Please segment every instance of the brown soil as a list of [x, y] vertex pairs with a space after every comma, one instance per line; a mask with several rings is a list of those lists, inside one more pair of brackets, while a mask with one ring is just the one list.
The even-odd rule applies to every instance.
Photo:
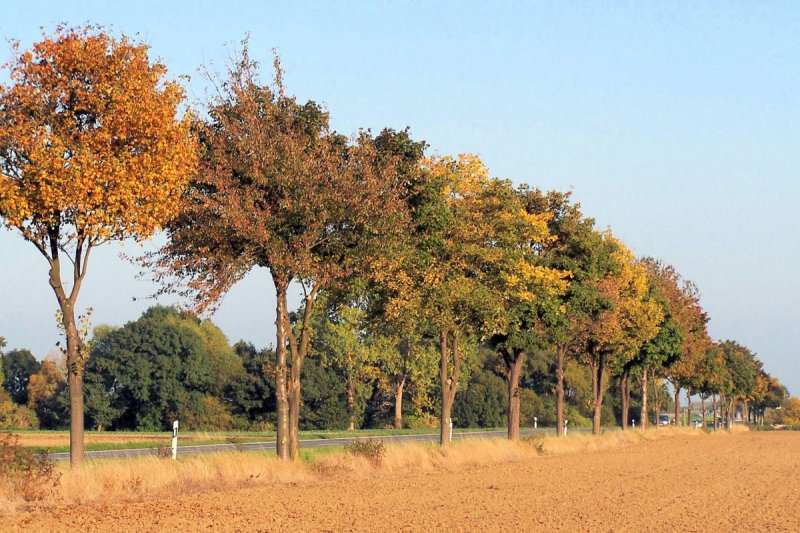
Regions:
[[47, 531], [451, 531], [800, 531], [800, 433], [779, 432], [700, 436], [679, 436], [587, 453], [544, 456], [528, 461], [389, 477], [307, 482], [184, 495], [159, 501], [118, 504], [71, 505], [13, 515], [0, 529]]

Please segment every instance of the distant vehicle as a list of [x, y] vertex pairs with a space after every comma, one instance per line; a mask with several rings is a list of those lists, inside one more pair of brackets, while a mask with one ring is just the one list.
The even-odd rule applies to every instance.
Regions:
[[694, 420], [693, 423], [693, 427], [697, 428], [701, 428], [702, 426], [703, 425], [701, 420]]
[[670, 419], [668, 415], [659, 415], [658, 421], [658, 425], [670, 425]]

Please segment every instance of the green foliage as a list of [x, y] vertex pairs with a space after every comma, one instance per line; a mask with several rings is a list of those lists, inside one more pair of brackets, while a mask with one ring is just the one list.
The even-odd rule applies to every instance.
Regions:
[[234, 425], [234, 419], [230, 412], [222, 403], [219, 399], [212, 396], [205, 396], [198, 398], [198, 395], [191, 395], [184, 396], [184, 403], [181, 407], [181, 416], [180, 423], [182, 428], [193, 431], [224, 431], [233, 429]]
[[342, 377], [336, 374], [332, 369], [323, 367], [316, 358], [308, 358], [302, 368], [303, 395], [303, 407], [300, 413], [300, 426], [301, 430], [326, 429], [347, 429], [349, 422], [345, 385]]
[[241, 428], [251, 427], [256, 430], [261, 430], [266, 427], [274, 428], [275, 400], [275, 394], [274, 375], [272, 371], [272, 362], [274, 358], [274, 351], [270, 349], [257, 350], [252, 344], [241, 341], [232, 346], [234, 351], [241, 361], [243, 372], [235, 376], [225, 389], [223, 396], [224, 402], [229, 406], [234, 417], [234, 426]]
[[136, 321], [103, 335], [95, 342], [86, 366], [86, 402], [88, 418], [93, 426], [120, 429], [157, 430], [170, 428], [172, 420], [187, 418], [191, 423], [207, 426], [207, 417], [232, 425], [230, 419], [221, 419], [216, 402], [209, 402], [208, 397], [218, 395], [235, 379], [244, 373], [241, 360], [228, 345], [221, 331], [207, 321], [202, 322], [192, 315], [179, 312], [173, 308], [153, 307], [147, 311]]
[[23, 405], [28, 403], [28, 385], [31, 375], [35, 373], [39, 370], [40, 364], [29, 350], [22, 349], [7, 351], [0, 356], [2, 370], [1, 375], [3, 376], [2, 383], [3, 388], [8, 392], [15, 403]]
[[60, 483], [60, 474], [55, 468], [54, 462], [48, 458], [46, 452], [36, 452], [30, 448], [19, 445], [19, 437], [11, 434], [1, 434], [0, 439], [0, 480], [11, 485], [14, 493], [19, 495], [24, 501], [35, 501], [44, 499], [53, 493]]
[[453, 407], [452, 417], [454, 426], [459, 427], [500, 427], [506, 423], [507, 388], [504, 380], [495, 373], [489, 370], [483, 369], [473, 374], [465, 388], [456, 397]]
[[362, 457], [368, 460], [375, 466], [380, 466], [386, 454], [386, 447], [382, 440], [371, 440], [358, 440], [350, 443], [345, 446], [345, 451], [350, 454], [357, 457]]

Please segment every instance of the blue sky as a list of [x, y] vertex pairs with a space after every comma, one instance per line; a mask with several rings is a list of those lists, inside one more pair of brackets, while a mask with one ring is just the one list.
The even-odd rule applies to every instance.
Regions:
[[[90, 20], [145, 39], [172, 73], [192, 75], [188, 87], [192, 99], [202, 99], [205, 89], [196, 68], [206, 62], [222, 68], [231, 46], [249, 32], [252, 56], [269, 66], [273, 46], [281, 53], [287, 87], [301, 98], [325, 102], [336, 129], [349, 134], [358, 128], [409, 127], [441, 154], [478, 153], [496, 175], [548, 189], [569, 190], [601, 227], [608, 226], [638, 254], [664, 258], [700, 287], [713, 338], [733, 338], [749, 346], [794, 393], [800, 392], [799, 331], [800, 283], [795, 271], [800, 263], [800, 58], [800, 6], [792, 2], [707, 2], [703, 3], [583, 2], [424, 3], [410, 2], [125, 2], [59, 2], [15, 2], [5, 6], [0, 28], [3, 38], [19, 39], [26, 47], [61, 20], [78, 25]], [[29, 347], [41, 357], [54, 347], [58, 335], [54, 319], [56, 302], [47, 284], [47, 265], [32, 246], [11, 233], [0, 230], [0, 332], [13, 347]], [[154, 287], [135, 278], [137, 269], [118, 258], [120, 247], [98, 248], [79, 303], [94, 308], [93, 322], [121, 324], [137, 317], [152, 301], [144, 299]], [[268, 345], [274, 336], [274, 299], [266, 271], [256, 272], [233, 289], [214, 318], [230, 338]], [[0, 59], [10, 58], [10, 49], [0, 44]]]

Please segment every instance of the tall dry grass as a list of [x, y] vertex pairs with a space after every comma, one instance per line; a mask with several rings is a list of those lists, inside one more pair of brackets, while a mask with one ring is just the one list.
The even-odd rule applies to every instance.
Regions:
[[[58, 464], [62, 479], [50, 496], [35, 505], [98, 503], [109, 501], [136, 501], [160, 498], [201, 491], [234, 489], [243, 487], [293, 483], [311, 483], [346, 477], [357, 479], [380, 476], [394, 476], [441, 470], [449, 471], [512, 462], [535, 460], [542, 456], [592, 452], [675, 436], [702, 435], [703, 431], [687, 428], [661, 429], [655, 430], [617, 431], [598, 436], [574, 433], [565, 438], [550, 436], [532, 438], [516, 443], [500, 439], [476, 439], [452, 444], [446, 451], [431, 444], [400, 444], [388, 446], [378, 462], [343, 452], [321, 455], [307, 463], [292, 463], [278, 460], [271, 453], [233, 452], [183, 457], [176, 461], [154, 457], [90, 461], [82, 468], [71, 470], [67, 464]], [[0, 512], [9, 513], [29, 505], [7, 485], [0, 484]]]

